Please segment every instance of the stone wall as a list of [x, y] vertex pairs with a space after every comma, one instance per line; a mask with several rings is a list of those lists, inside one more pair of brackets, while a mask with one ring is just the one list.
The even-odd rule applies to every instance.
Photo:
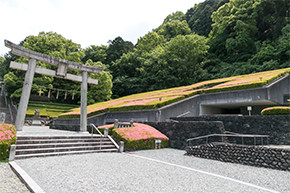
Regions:
[[189, 146], [186, 150], [186, 155], [190, 155], [198, 157], [217, 160], [225, 162], [237, 163], [246, 165], [276, 169], [281, 170], [290, 171], [290, 150], [266, 147], [252, 146], [246, 146], [231, 144], [214, 143], [210, 144], [206, 144], [198, 146]]
[[269, 143], [277, 145], [290, 145], [290, 115], [277, 115], [269, 116], [271, 115], [263, 116], [236, 116], [214, 115], [209, 116], [189, 117], [176, 118], [172, 118], [173, 120], [180, 121], [219, 121], [223, 122], [226, 131], [244, 134], [254, 134], [269, 135]]
[[218, 133], [219, 134], [224, 132], [224, 127], [222, 122], [220, 121], [194, 121], [190, 122], [145, 122], [145, 124], [147, 124], [155, 128], [168, 137], [169, 137], [169, 144], [171, 148], [184, 149], [187, 145], [186, 139], [193, 138], [199, 136]]

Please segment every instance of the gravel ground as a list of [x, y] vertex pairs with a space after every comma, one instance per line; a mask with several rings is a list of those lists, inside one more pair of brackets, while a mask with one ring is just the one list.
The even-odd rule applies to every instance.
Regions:
[[25, 186], [18, 178], [11, 169], [8, 163], [2, 162], [0, 162], [0, 192], [3, 193], [28, 193], [30, 192]]
[[66, 192], [162, 192], [208, 192], [221, 193], [229, 192], [233, 193], [238, 192], [270, 192], [274, 190], [278, 192], [290, 192], [290, 172], [285, 172], [276, 170], [252, 167], [203, 159], [194, 157], [184, 156], [185, 151], [170, 149], [163, 149], [161, 150], [154, 150], [140, 151], [122, 154], [116, 153], [102, 153], [42, 158], [34, 158], [23, 160], [17, 160], [16, 163], [26, 171], [45, 192], [55, 192], [59, 193]]

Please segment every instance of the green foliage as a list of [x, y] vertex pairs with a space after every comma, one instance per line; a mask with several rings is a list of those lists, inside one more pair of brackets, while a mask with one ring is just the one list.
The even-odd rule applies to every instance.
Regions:
[[200, 3], [191, 8], [186, 12], [185, 17], [186, 20], [188, 24], [192, 31], [193, 32], [199, 34], [199, 35], [208, 36], [211, 30], [212, 21], [211, 17], [212, 13], [216, 11], [219, 7], [228, 2], [230, 1], [228, 0], [207, 0], [205, 1]]
[[171, 40], [170, 39], [175, 37], [179, 35], [187, 35], [191, 33], [191, 30], [188, 25], [186, 21], [173, 20], [168, 22], [167, 22], [163, 24], [157, 29], [157, 33], [164, 36], [167, 40]]
[[124, 54], [129, 52], [133, 50], [134, 46], [132, 42], [128, 41], [125, 41], [119, 36], [112, 41], [111, 40], [107, 43], [109, 43], [109, 46], [106, 52], [107, 54], [107, 64], [111, 64], [114, 61], [118, 59]]
[[[89, 76], [94, 79], [96, 79], [100, 82], [99, 83], [98, 85], [88, 85], [88, 104], [92, 104], [98, 102], [109, 100], [111, 97], [112, 93], [111, 88], [112, 90], [112, 76], [108, 70], [106, 69], [97, 74], [90, 74]], [[106, 66], [100, 62], [93, 62], [92, 60], [88, 60], [86, 63], [86, 65], [91, 66], [108, 67]]]
[[273, 106], [275, 107], [270, 107], [266, 108], [261, 111], [261, 115], [285, 115], [290, 114], [290, 107], [288, 106], [289, 107], [285, 106]]
[[13, 125], [7, 124], [0, 124], [0, 160], [6, 160], [9, 156], [9, 149], [11, 144], [15, 144], [16, 142], [16, 129]]
[[86, 61], [90, 59], [91, 60], [94, 62], [100, 62], [104, 64], [107, 62], [107, 53], [108, 47], [103, 45], [99, 46], [92, 45], [90, 46], [84, 50], [85, 55], [86, 56], [82, 58], [82, 62], [85, 63]]

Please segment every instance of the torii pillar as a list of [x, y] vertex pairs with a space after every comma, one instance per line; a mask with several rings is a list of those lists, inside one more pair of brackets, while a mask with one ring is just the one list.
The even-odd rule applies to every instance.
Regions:
[[[11, 52], [16, 55], [30, 59], [28, 65], [23, 63], [17, 63], [12, 61], [10, 64], [10, 68], [26, 71], [22, 92], [18, 109], [15, 124], [17, 131], [22, 131], [31, 91], [34, 75], [36, 73], [66, 79], [77, 81], [81, 82], [81, 103], [80, 126], [80, 132], [87, 132], [87, 93], [88, 83], [94, 84], [98, 84], [98, 80], [94, 79], [88, 78], [88, 72], [97, 74], [105, 68], [101, 67], [88, 66], [74, 62], [54, 57], [36, 52], [25, 48], [15, 44], [7, 40], [4, 40], [5, 46], [11, 48]], [[56, 71], [48, 69], [43, 68], [39, 66], [35, 66], [37, 61], [43, 62], [49, 64], [58, 66]], [[82, 72], [82, 76], [77, 76], [72, 74], [66, 73], [68, 68]]]

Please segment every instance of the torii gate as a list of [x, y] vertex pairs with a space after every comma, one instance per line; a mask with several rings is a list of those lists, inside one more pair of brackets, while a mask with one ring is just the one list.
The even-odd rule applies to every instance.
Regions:
[[[17, 131], [22, 131], [30, 95], [32, 85], [34, 76], [35, 73], [67, 79], [81, 82], [81, 104], [80, 127], [80, 132], [87, 132], [87, 83], [98, 84], [98, 80], [89, 78], [87, 72], [96, 74], [105, 69], [102, 67], [98, 67], [88, 66], [74, 62], [43, 54], [30, 50], [15, 44], [7, 40], [4, 40], [5, 46], [11, 48], [11, 52], [16, 55], [30, 59], [28, 64], [12, 62], [10, 64], [10, 68], [12, 68], [26, 71], [22, 92], [18, 109], [15, 124]], [[57, 70], [50, 70], [36, 65], [37, 61], [43, 62], [49, 64], [58, 66]], [[82, 76], [77, 76], [72, 74], [68, 74], [67, 71], [68, 68], [82, 72]]]

